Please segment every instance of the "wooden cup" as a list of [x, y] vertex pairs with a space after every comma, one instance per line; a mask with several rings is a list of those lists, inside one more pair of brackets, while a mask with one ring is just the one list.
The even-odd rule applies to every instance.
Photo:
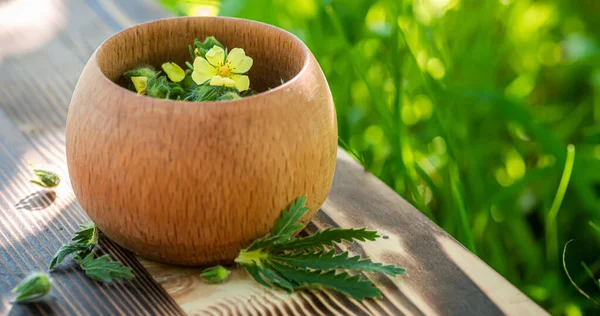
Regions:
[[[283, 209], [298, 196], [307, 194], [310, 210], [302, 221], [307, 223], [325, 201], [333, 179], [337, 146], [337, 125], [334, 105], [325, 77], [310, 50], [294, 35], [269, 25], [241, 19], [218, 17], [186, 17], [153, 21], [123, 30], [106, 40], [90, 58], [79, 80], [69, 108], [66, 132], [66, 147], [69, 173], [75, 194], [88, 215], [109, 238], [144, 257], [161, 262], [184, 265], [206, 265], [232, 262], [240, 250], [256, 239], [268, 233]], [[116, 84], [121, 78], [123, 72], [143, 64], [151, 64], [158, 70], [163, 62], [172, 61], [183, 67], [186, 60], [191, 62], [188, 46], [196, 38], [201, 40], [212, 34], [229, 49], [240, 47], [255, 60], [249, 74], [251, 87], [261, 93], [237, 100], [199, 103], [158, 99], [136, 94]]]

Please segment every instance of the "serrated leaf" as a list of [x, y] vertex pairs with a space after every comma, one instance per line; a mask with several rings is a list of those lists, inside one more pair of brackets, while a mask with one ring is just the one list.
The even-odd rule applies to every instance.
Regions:
[[262, 275], [271, 283], [276, 285], [290, 294], [295, 288], [298, 288], [298, 284], [294, 284], [293, 281], [288, 280], [286, 277], [281, 275], [271, 264], [267, 262], [267, 263], [262, 266], [259, 270]]
[[300, 286], [310, 288], [316, 286], [320, 286], [334, 290], [350, 296], [358, 300], [362, 300], [365, 298], [377, 298], [381, 297], [381, 293], [377, 287], [371, 282], [367, 280], [361, 280], [359, 275], [351, 276], [345, 272], [337, 274], [333, 271], [324, 272], [303, 270], [274, 262], [272, 262], [272, 267], [289, 280], [294, 282]]
[[243, 266], [247, 272], [251, 275], [256, 282], [266, 287], [271, 288], [272, 288], [272, 286], [264, 280], [261, 276], [259, 267], [255, 265], [243, 265]]
[[71, 242], [62, 245], [54, 256], [49, 266], [49, 270], [53, 269], [56, 265], [62, 263], [64, 259], [71, 255], [76, 256], [84, 257], [91, 253], [94, 246], [75, 242]]
[[344, 241], [352, 242], [356, 240], [361, 241], [373, 241], [380, 237], [376, 231], [368, 231], [366, 228], [356, 229], [328, 228], [324, 230], [317, 232], [313, 235], [302, 238], [296, 238], [272, 247], [272, 252], [277, 252], [285, 250], [294, 250], [298, 251], [303, 250], [324, 249], [324, 246], [332, 246], [336, 243], [340, 243]]
[[40, 272], [41, 273], [35, 273], [30, 275], [21, 281], [11, 292], [16, 294], [15, 301], [19, 303], [28, 303], [36, 301], [44, 297], [50, 292], [51, 288], [51, 283], [48, 274]]
[[123, 266], [118, 262], [114, 261], [109, 261], [108, 255], [104, 255], [95, 259], [92, 252], [83, 258], [79, 257], [76, 259], [87, 276], [95, 280], [107, 282], [111, 282], [115, 279], [121, 281], [124, 279], [132, 279], [134, 276], [131, 268]]
[[79, 226], [83, 229], [76, 232], [71, 241], [88, 245], [97, 245], [98, 241], [99, 233], [97, 228], [94, 223], [89, 223], [87, 224], [83, 224]]
[[349, 257], [349, 253], [345, 252], [335, 256], [335, 249], [328, 252], [289, 254], [271, 255], [272, 259], [281, 261], [291, 266], [303, 269], [328, 270], [340, 269], [349, 270], [357, 270], [361, 271], [386, 274], [392, 276], [404, 274], [406, 269], [397, 267], [394, 265], [384, 265], [381, 263], [375, 263], [367, 258], [361, 260], [360, 256]]
[[283, 210], [281, 216], [277, 220], [270, 234], [274, 237], [290, 237], [297, 231], [304, 227], [299, 221], [308, 210], [308, 207], [305, 206], [307, 199], [306, 195], [303, 197], [299, 197], [293, 202], [291, 204], [288, 211]]

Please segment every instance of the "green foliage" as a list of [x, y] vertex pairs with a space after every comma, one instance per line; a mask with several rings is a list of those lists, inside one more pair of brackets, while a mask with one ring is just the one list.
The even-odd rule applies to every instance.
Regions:
[[90, 222], [91, 223], [80, 225], [81, 230], [76, 232], [72, 238], [71, 241], [61, 246], [54, 256], [49, 266], [49, 270], [52, 270], [57, 264], [61, 264], [66, 258], [70, 256], [83, 258], [84, 257], [91, 253], [98, 243], [99, 232], [94, 223]]
[[293, 201], [290, 206], [288, 211], [283, 210], [281, 216], [277, 220], [272, 230], [271, 234], [274, 236], [289, 238], [295, 233], [305, 226], [298, 222], [304, 214], [308, 211], [308, 207], [305, 206], [307, 199], [305, 195], [304, 197], [300, 197]]
[[57, 265], [62, 263], [66, 258], [70, 256], [77, 257], [84, 257], [91, 253], [94, 249], [94, 245], [89, 245], [81, 243], [75, 242], [68, 242], [70, 243], [63, 244], [56, 253], [53, 258], [49, 266], [49, 270], [51, 270]]
[[195, 85], [191, 88], [184, 94], [182, 100], [187, 101], [194, 101], [199, 102], [208, 101], [227, 100], [240, 99], [239, 94], [235, 88], [222, 87], [218, 87], [207, 85]]
[[334, 246], [334, 243], [340, 243], [344, 241], [350, 242], [359, 241], [373, 241], [380, 237], [375, 231], [369, 231], [364, 228], [357, 229], [327, 228], [325, 230], [316, 232], [315, 234], [302, 238], [295, 238], [290, 240], [284, 244], [274, 245], [273, 248], [278, 251], [287, 250], [294, 250], [298, 251], [305, 250], [319, 250], [324, 249], [325, 246]]
[[193, 44], [189, 46], [189, 49], [192, 60], [194, 60], [196, 56], [200, 56], [204, 57], [209, 50], [214, 46], [218, 46], [224, 49], [226, 48], [213, 36], [207, 36], [203, 42], [200, 42], [196, 37]]
[[[239, 99], [243, 96], [255, 93], [249, 89], [240, 93], [236, 87], [212, 86], [207, 82], [200, 84], [196, 84], [193, 80], [192, 74], [194, 69], [193, 64], [189, 61], [185, 61], [185, 65], [190, 69], [184, 71], [180, 66], [172, 62], [167, 62], [162, 65], [163, 70], [174, 72], [167, 75], [163, 74], [159, 71], [155, 71], [153, 67], [145, 65], [122, 73], [125, 80], [121, 82], [132, 91], [155, 98], [175, 100], [200, 102], [207, 101], [226, 101]], [[225, 57], [227, 57], [227, 50], [214, 36], [208, 36], [201, 42], [195, 37], [193, 45], [189, 45], [190, 60], [193, 62], [197, 57], [204, 58], [207, 52], [213, 47], [218, 46], [225, 49]]]
[[[270, 234], [256, 241], [249, 248], [241, 250], [235, 262], [243, 266], [246, 270], [258, 283], [270, 288], [274, 285], [288, 292], [301, 289], [323, 287], [338, 291], [359, 300], [382, 297], [379, 289], [368, 280], [361, 279], [360, 275], [350, 275], [348, 271], [378, 273], [387, 274], [393, 276], [404, 274], [405, 270], [392, 265], [384, 265], [380, 263], [374, 263], [369, 259], [361, 259], [360, 256], [349, 257], [348, 251], [337, 255], [335, 250], [324, 252], [319, 250], [343, 241], [366, 240], [374, 240], [379, 237], [375, 232], [362, 229], [329, 229], [304, 238], [297, 238], [292, 235], [304, 226], [299, 221], [308, 210], [305, 204], [308, 197], [299, 197], [290, 204], [289, 210], [284, 210], [276, 222]], [[340, 269], [344, 272], [337, 273]]]
[[217, 265], [217, 266], [210, 267], [204, 270], [203, 271], [200, 275], [200, 276], [204, 277], [206, 283], [219, 283], [227, 279], [229, 275], [231, 272], [227, 269], [221, 265]]
[[57, 252], [50, 263], [49, 270], [51, 270], [58, 264], [62, 263], [67, 257], [72, 256], [74, 260], [85, 273], [89, 277], [95, 280], [107, 282], [112, 282], [113, 279], [122, 280], [126, 278], [131, 280], [134, 276], [131, 268], [122, 266], [119, 262], [109, 261], [107, 255], [96, 258], [93, 250], [98, 246], [99, 232], [97, 226], [91, 222], [89, 223], [80, 225], [81, 229], [75, 233], [70, 242], [62, 245]]
[[[466, 0], [378, 0], [328, 1], [306, 0], [225, 0], [220, 2], [160, 0], [181, 15], [210, 12], [262, 21], [281, 27], [299, 36], [311, 49], [327, 77], [336, 105], [340, 138], [370, 172], [377, 176], [496, 270], [553, 314], [593, 313], [594, 305], [574, 291], [561, 268], [560, 245], [573, 238], [579, 242], [570, 248], [568, 261], [587, 262], [596, 275], [600, 269], [596, 236], [580, 226], [589, 221], [600, 223], [599, 185], [600, 181], [600, 7], [596, 1], [546, 0], [504, 0], [488, 1]], [[559, 212], [553, 205], [567, 161], [567, 144], [573, 144], [577, 151]], [[596, 285], [582, 268], [573, 278], [591, 294]]]
[[60, 176], [55, 172], [49, 170], [34, 168], [33, 170], [38, 180], [30, 180], [30, 182], [45, 188], [53, 188], [57, 187], [60, 183]]
[[394, 265], [384, 265], [380, 263], [373, 263], [369, 258], [361, 260], [360, 256], [349, 257], [348, 252], [344, 252], [336, 256], [335, 249], [327, 252], [320, 252], [304, 254], [304, 253], [273, 255], [272, 258], [298, 268], [305, 269], [328, 270], [338, 269], [353, 270], [385, 274], [393, 276], [405, 274], [405, 269], [397, 267]]
[[123, 76], [129, 79], [132, 77], [142, 77], [151, 78], [156, 77], [159, 73], [153, 67], [148, 65], [144, 65], [124, 73]]
[[80, 243], [87, 245], [93, 245], [93, 246], [97, 245], [99, 236], [99, 230], [93, 222], [88, 223], [80, 225], [81, 230], [76, 232], [72, 240], [73, 242]]
[[104, 255], [95, 259], [94, 254], [91, 253], [82, 258], [80, 256], [76, 259], [82, 269], [89, 278], [99, 281], [111, 282], [115, 279], [121, 281], [124, 279], [133, 279], [134, 275], [131, 268], [123, 266], [118, 262], [110, 261], [108, 255]]
[[329, 271], [313, 271], [298, 269], [275, 262], [269, 263], [272, 268], [292, 284], [294, 289], [313, 288], [316, 286], [321, 286], [338, 291], [359, 300], [366, 298], [380, 298], [381, 294], [379, 290], [374, 284], [367, 280], [362, 279], [359, 275], [350, 276], [347, 272], [337, 273], [333, 270]]
[[13, 289], [12, 288], [12, 293], [16, 293], [15, 302], [20, 303], [29, 303], [37, 301], [43, 298], [50, 292], [51, 288], [51, 284], [50, 279], [48, 274], [41, 272], [37, 273], [33, 273], [24, 279]]

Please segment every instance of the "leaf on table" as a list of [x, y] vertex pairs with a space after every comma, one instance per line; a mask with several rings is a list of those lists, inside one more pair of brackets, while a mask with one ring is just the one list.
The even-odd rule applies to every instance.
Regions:
[[121, 281], [124, 279], [133, 279], [134, 277], [131, 267], [122, 266], [119, 262], [113, 261], [109, 261], [109, 255], [104, 255], [95, 259], [93, 253], [89, 253], [86, 257], [82, 258], [78, 257], [76, 259], [87, 276], [95, 280], [111, 283], [115, 279]]
[[309, 209], [305, 205], [307, 200], [306, 196], [301, 196], [292, 202], [288, 210], [283, 210], [281, 215], [277, 220], [270, 234], [256, 240], [246, 249], [249, 250], [253, 250], [265, 248], [269, 248], [276, 245], [286, 243], [294, 239], [292, 235], [296, 232], [304, 227], [299, 221]]
[[71, 242], [62, 245], [54, 256], [50, 264], [49, 269], [53, 269], [56, 265], [62, 263], [64, 259], [72, 255], [73, 256], [85, 257], [93, 251], [94, 246], [76, 242]]
[[405, 269], [392, 265], [385, 265], [381, 263], [375, 263], [367, 258], [361, 260], [360, 256], [349, 257], [349, 252], [344, 252], [338, 255], [335, 254], [335, 249], [328, 252], [289, 254], [282, 254], [270, 256], [272, 259], [280, 261], [294, 267], [303, 269], [330, 270], [340, 269], [361, 271], [386, 274], [392, 276], [405, 274]]
[[371, 282], [367, 280], [361, 280], [359, 275], [350, 276], [346, 271], [338, 274], [333, 270], [325, 272], [304, 270], [273, 262], [272, 261], [271, 266], [287, 279], [299, 285], [295, 288], [306, 288], [323, 287], [335, 290], [350, 296], [358, 300], [362, 300], [365, 298], [377, 298], [381, 297], [381, 293], [377, 287]]
[[344, 241], [352, 242], [356, 240], [359, 241], [373, 241], [380, 237], [376, 231], [369, 231], [365, 228], [357, 229], [329, 228], [322, 231], [319, 231], [312, 235], [302, 238], [293, 239], [286, 243], [279, 244], [273, 247], [273, 251], [294, 250], [303, 250], [322, 249], [326, 246], [332, 246], [336, 243], [340, 243]]
[[95, 224], [93, 223], [86, 224], [79, 225], [82, 229], [79, 231], [77, 231], [71, 241], [88, 245], [97, 245], [98, 242], [99, 232]]
[[302, 218], [302, 216], [308, 211], [308, 207], [305, 206], [307, 199], [306, 195], [303, 197], [299, 197], [293, 202], [292, 202], [288, 211], [283, 210], [281, 216], [277, 220], [272, 230], [271, 235], [277, 237], [290, 237], [296, 232], [304, 226], [298, 221]]
[[243, 265], [245, 269], [253, 278], [256, 282], [268, 288], [272, 288], [272, 286], [264, 280], [261, 276], [259, 267], [257, 265], [253, 265], [247, 264], [249, 265]]
[[55, 172], [49, 170], [34, 168], [33, 170], [38, 180], [30, 180], [30, 182], [45, 188], [53, 188], [59, 185], [61, 180], [59, 175]]

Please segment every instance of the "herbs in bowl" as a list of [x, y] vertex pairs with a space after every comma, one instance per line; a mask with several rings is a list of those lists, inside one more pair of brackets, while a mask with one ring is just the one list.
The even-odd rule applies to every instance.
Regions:
[[253, 59], [246, 54], [243, 48], [234, 48], [229, 50], [214, 37], [209, 35], [202, 43], [197, 38], [189, 48], [192, 63], [185, 61], [186, 70], [176, 63], [171, 61], [165, 61], [161, 66], [162, 72], [149, 65], [143, 65], [128, 71], [123, 74], [128, 89], [147, 96], [164, 99], [201, 102], [211, 101], [233, 100], [256, 93], [250, 89], [250, 80], [247, 74], [253, 64]]

